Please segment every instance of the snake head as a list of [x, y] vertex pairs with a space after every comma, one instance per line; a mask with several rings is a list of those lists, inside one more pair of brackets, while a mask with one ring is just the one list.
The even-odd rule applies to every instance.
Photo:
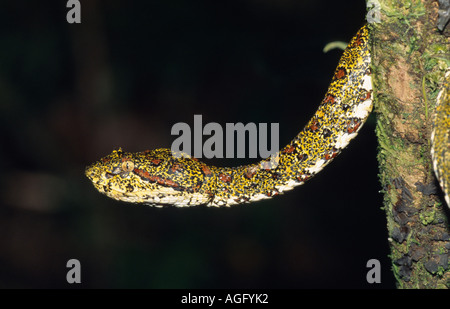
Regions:
[[[130, 171], [134, 168], [134, 164], [133, 160], [127, 160], [128, 156], [120, 147], [118, 150], [114, 150], [110, 155], [104, 157], [87, 167], [84, 174], [90, 179], [98, 191], [105, 194], [114, 189], [118, 189], [124, 185], [129, 185], [122, 182], [120, 187], [116, 180], [122, 179], [124, 180], [128, 178]], [[115, 176], [118, 176], [115, 181], [111, 181]]]
[[99, 192], [117, 200], [134, 203], [142, 203], [154, 206], [170, 205], [181, 206], [187, 206], [203, 204], [207, 204], [212, 198], [216, 183], [212, 181], [213, 175], [209, 167], [195, 159], [187, 156], [174, 156], [170, 149], [159, 149], [133, 153], [125, 152], [120, 148], [107, 156], [102, 158], [86, 168], [85, 173]]

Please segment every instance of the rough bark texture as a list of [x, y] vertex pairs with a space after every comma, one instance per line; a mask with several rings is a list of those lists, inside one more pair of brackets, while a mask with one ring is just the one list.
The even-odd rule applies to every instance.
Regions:
[[384, 208], [386, 212], [391, 252], [392, 267], [399, 288], [450, 288], [450, 268], [449, 261], [450, 243], [449, 212], [434, 174], [430, 154], [430, 141], [431, 123], [437, 92], [450, 57], [449, 42], [450, 26], [441, 34], [436, 27], [438, 5], [437, 1], [395, 1], [385, 0], [380, 2], [381, 22], [371, 24], [374, 87], [375, 91], [375, 110], [377, 114], [377, 134], [379, 141], [379, 150], [378, 157], [380, 168], [379, 176], [384, 194]]

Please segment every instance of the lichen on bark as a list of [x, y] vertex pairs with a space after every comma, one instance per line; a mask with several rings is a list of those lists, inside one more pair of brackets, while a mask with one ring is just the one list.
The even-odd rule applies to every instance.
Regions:
[[436, 27], [437, 13], [437, 1], [387, 1], [380, 1], [381, 18], [380, 23], [371, 23], [374, 94], [377, 117], [376, 130], [379, 142], [378, 158], [380, 169], [379, 176], [384, 196], [383, 208], [386, 213], [393, 271], [399, 288], [450, 288], [450, 266], [449, 262], [450, 242], [449, 213], [433, 171], [430, 153], [431, 116], [434, 110], [434, 103], [442, 77], [450, 61], [449, 39], [450, 28], [440, 33]]

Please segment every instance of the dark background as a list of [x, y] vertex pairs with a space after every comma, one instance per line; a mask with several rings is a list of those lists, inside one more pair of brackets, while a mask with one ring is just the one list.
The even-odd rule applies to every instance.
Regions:
[[[66, 262], [73, 257], [81, 262], [82, 283], [76, 287], [99, 288], [394, 288], [382, 202], [377, 176], [376, 147], [373, 115], [356, 139], [331, 165], [305, 185], [274, 199], [222, 209], [201, 207], [160, 209], [116, 202], [98, 193], [84, 175], [84, 167], [120, 146], [128, 152], [170, 146], [175, 137], [170, 135], [171, 127], [178, 122], [193, 124], [193, 114], [202, 114], [204, 122], [280, 123], [280, 148], [293, 138], [313, 114], [325, 92], [341, 53], [338, 49], [325, 54], [321, 51], [327, 43], [335, 40], [348, 41], [365, 21], [365, 1], [267, 0], [233, 0], [81, 1], [81, 24], [67, 24], [66, 19], [66, 1], [10, 1], [0, 3], [0, 137], [0, 288], [73, 288], [66, 281]], [[366, 283], [367, 261], [374, 258], [381, 262], [382, 284]], [[253, 161], [249, 160], [217, 159], [206, 162], [229, 167]]]

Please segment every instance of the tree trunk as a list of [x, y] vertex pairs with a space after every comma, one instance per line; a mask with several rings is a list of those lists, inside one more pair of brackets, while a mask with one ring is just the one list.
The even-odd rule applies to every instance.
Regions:
[[438, 11], [438, 1], [422, 0], [400, 1], [379, 0], [379, 6], [374, 6], [371, 13], [378, 9], [380, 20], [371, 23], [373, 77], [377, 125], [376, 130], [379, 142], [378, 158], [380, 169], [379, 177], [384, 195], [384, 209], [386, 213], [391, 253], [392, 267], [399, 288], [450, 288], [450, 273], [449, 260], [450, 244], [449, 211], [434, 173], [430, 153], [430, 136], [436, 96], [450, 58], [449, 42], [450, 26], [442, 34], [436, 27]]

